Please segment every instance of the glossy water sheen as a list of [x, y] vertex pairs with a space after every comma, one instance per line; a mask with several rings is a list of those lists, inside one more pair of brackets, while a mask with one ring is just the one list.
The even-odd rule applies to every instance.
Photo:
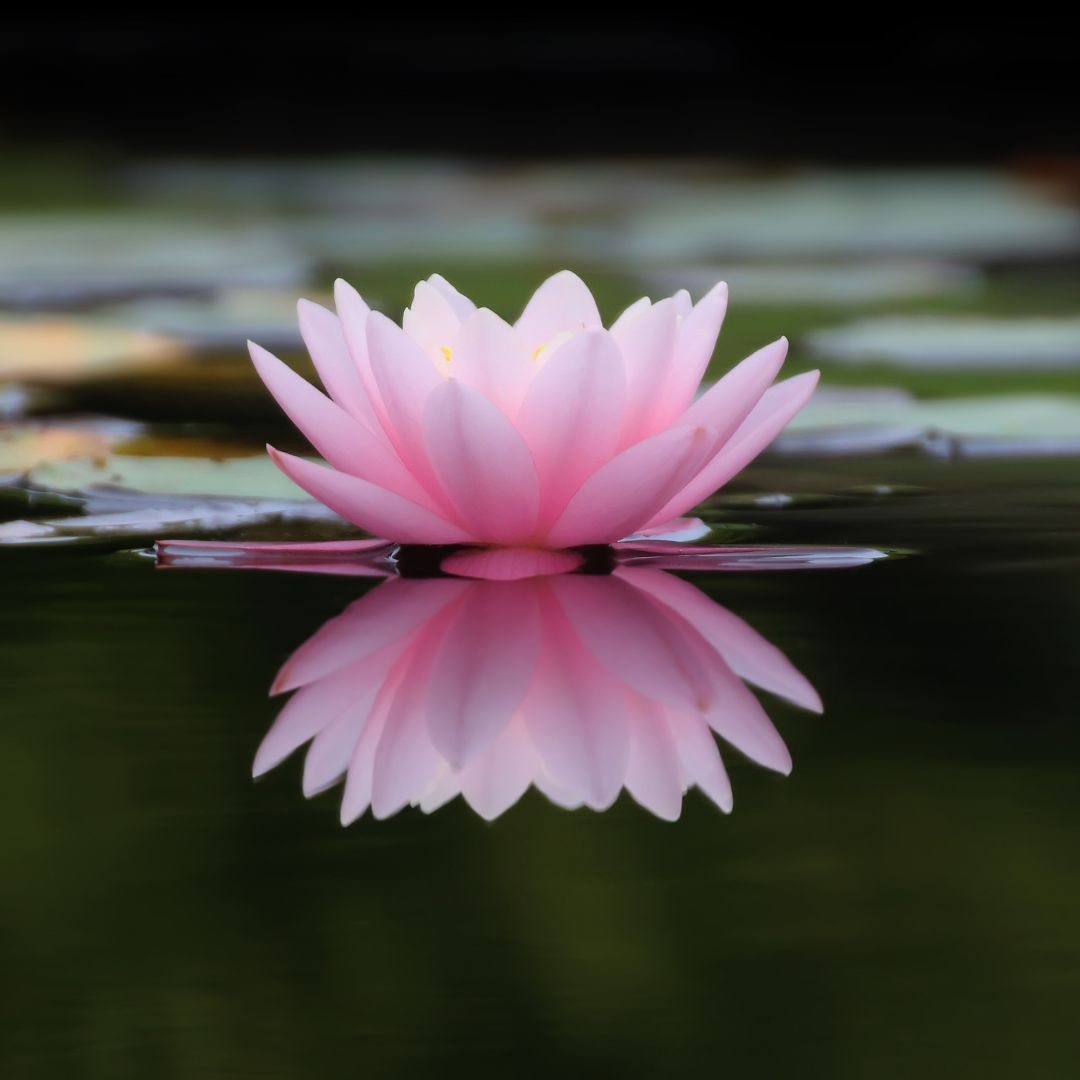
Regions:
[[[730, 818], [692, 792], [677, 823], [662, 823], [624, 797], [607, 813], [559, 810], [533, 791], [491, 825], [456, 800], [428, 817], [409, 809], [388, 821], [338, 825], [339, 790], [303, 800], [298, 757], [252, 783], [251, 760], [278, 707], [265, 693], [283, 659], [324, 621], [373, 586], [362, 578], [221, 570], [159, 571], [139, 555], [25, 557], [5, 561], [0, 680], [4, 704], [4, 751], [0, 758], [4, 1015], [0, 1074], [19, 1077], [390, 1076], [475, 1075], [477, 1068], [540, 1076], [783, 1075], [837, 1077], [1073, 1077], [1080, 1054], [1074, 1009], [1080, 997], [1080, 734], [1076, 722], [1080, 485], [1075, 461], [977, 464], [875, 459], [752, 473], [764, 490], [850, 494], [727, 513], [727, 518], [772, 526], [758, 541], [874, 545], [916, 553], [853, 570], [696, 576], [695, 583], [773, 642], [822, 693], [823, 717], [763, 699], [796, 764], [787, 779], [726, 755], [736, 799]], [[856, 485], [915, 483], [916, 493], [855, 496]]]

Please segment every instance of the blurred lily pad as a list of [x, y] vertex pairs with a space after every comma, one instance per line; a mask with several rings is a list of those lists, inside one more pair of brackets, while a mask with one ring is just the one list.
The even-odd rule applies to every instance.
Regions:
[[155, 369], [172, 365], [185, 356], [184, 346], [174, 338], [119, 326], [103, 324], [89, 318], [0, 318], [0, 380], [45, 384], [63, 384], [74, 380], [91, 378], [120, 371]]
[[1080, 397], [1069, 395], [1022, 394], [923, 401], [898, 390], [825, 390], [819, 392], [772, 446], [782, 453], [856, 454], [912, 447], [943, 456], [1024, 456], [1080, 453]]
[[106, 488], [113, 491], [118, 489], [150, 495], [191, 496], [237, 499], [266, 499], [310, 503], [315, 501], [285, 477], [265, 454], [261, 454], [217, 460], [195, 457], [157, 456], [114, 454], [102, 459], [83, 459], [53, 462], [32, 469], [27, 476], [29, 487], [71, 493], [88, 494]]
[[143, 216], [129, 212], [121, 214], [12, 216], [0, 217], [0, 302], [9, 306], [62, 306], [151, 293], [204, 291], [229, 286], [288, 286], [306, 279], [311, 264], [276, 228], [258, 223], [238, 225], [231, 221], [207, 219], [205, 215], [180, 217]]
[[774, 180], [748, 179], [718, 180], [685, 189], [680, 198], [661, 201], [629, 223], [624, 235], [623, 252], [636, 259], [648, 260], [705, 257], [720, 253], [725, 257], [811, 257], [910, 255], [981, 260], [1013, 259], [1074, 253], [1080, 249], [1080, 212], [1047, 196], [1040, 188], [994, 171], [956, 171], [808, 173]]
[[862, 319], [845, 326], [811, 331], [802, 342], [817, 355], [846, 363], [885, 362], [911, 368], [1080, 368], [1080, 317], [996, 318], [981, 316], [892, 316]]

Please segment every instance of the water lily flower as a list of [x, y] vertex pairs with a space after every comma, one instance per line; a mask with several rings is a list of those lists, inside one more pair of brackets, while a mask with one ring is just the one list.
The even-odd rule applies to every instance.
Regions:
[[822, 708], [815, 690], [774, 645], [694, 586], [658, 569], [623, 566], [608, 576], [561, 574], [516, 580], [387, 579], [326, 623], [285, 662], [274, 684], [274, 692], [294, 691], [257, 751], [253, 772], [260, 776], [310, 740], [303, 772], [304, 793], [310, 796], [346, 778], [340, 818], [348, 824], [370, 808], [376, 819], [390, 816], [409, 804], [430, 812], [460, 794], [483, 818], [496, 818], [533, 786], [560, 806], [606, 809], [623, 790], [660, 818], [678, 818], [684, 793], [695, 786], [724, 811], [732, 808], [732, 792], [714, 734], [765, 768], [787, 774], [791, 767], [790, 753], [746, 681], [816, 712]]
[[639, 299], [605, 329], [590, 291], [578, 277], [564, 270], [541, 284], [514, 325], [474, 303], [437, 275], [419, 283], [401, 326], [371, 309], [343, 280], [336, 284], [337, 314], [305, 300], [299, 304], [300, 328], [328, 397], [261, 347], [250, 344], [254, 364], [272, 395], [330, 467], [268, 448], [280, 469], [319, 501], [370, 533], [408, 544], [466, 544], [555, 550], [614, 541], [685, 514], [741, 470], [768, 445], [809, 398], [818, 379], [815, 371], [773, 385], [787, 351], [783, 337], [748, 357], [695, 400], [725, 313], [728, 292], [721, 283], [695, 305], [685, 291], [656, 303]]

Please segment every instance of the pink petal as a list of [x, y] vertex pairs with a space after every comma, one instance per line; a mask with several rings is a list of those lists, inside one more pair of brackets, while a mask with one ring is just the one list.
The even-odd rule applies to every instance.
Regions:
[[480, 308], [461, 325], [447, 370], [452, 377], [478, 390], [510, 417], [514, 417], [536, 368], [520, 337], [510, 325], [486, 308]]
[[487, 752], [479, 756], [466, 767], [460, 776], [460, 789], [470, 806], [485, 820], [493, 821], [516, 803], [526, 792], [538, 767], [538, 760], [523, 721], [519, 714], [507, 725]]
[[725, 813], [729, 813], [733, 806], [732, 788], [715, 740], [708, 726], [699, 716], [671, 709], [666, 715], [673, 734], [683, 773], [696, 786]]
[[582, 482], [614, 454], [622, 425], [625, 384], [624, 368], [618, 349], [606, 331], [590, 331], [572, 338], [557, 348], [533, 380], [517, 418], [517, 426], [530, 449], [537, 468], [541, 492], [541, 526], [552, 523]]
[[439, 274], [432, 274], [428, 279], [428, 283], [434, 288], [439, 291], [448, 302], [460, 320], [464, 322], [476, 309], [475, 304], [468, 298], [461, 293], [449, 282]]
[[[643, 527], [700, 468], [714, 437], [708, 428], [672, 428], [630, 447], [602, 466], [585, 481], [547, 536], [548, 546], [566, 547], [590, 543], [610, 543]], [[678, 515], [667, 512], [667, 518]]]
[[298, 319], [302, 337], [322, 382], [336, 403], [376, 432], [380, 430], [369, 394], [347, 344], [343, 327], [337, 315], [319, 305], [303, 299], [298, 302]]
[[470, 548], [453, 553], [442, 561], [440, 569], [444, 572], [460, 577], [494, 581], [510, 581], [566, 573], [578, 568], [583, 560], [579, 553], [570, 551], [551, 551], [528, 548], [500, 548], [486, 549]]
[[429, 395], [445, 381], [434, 364], [398, 326], [378, 312], [372, 312], [367, 321], [367, 340], [371, 369], [381, 397], [386, 433], [402, 460], [436, 501], [441, 502], [442, 493], [436, 480], [425, 450], [422, 426], [422, 418]]
[[632, 797], [642, 806], [664, 820], [675, 821], [681, 814], [683, 790], [680, 776], [681, 767], [672, 732], [663, 712], [639, 698], [632, 698], [627, 713], [630, 732], [630, 747], [625, 785]]
[[402, 322], [403, 332], [430, 357], [435, 358], [443, 348], [451, 347], [455, 344], [461, 324], [461, 319], [453, 306], [440, 289], [424, 280], [416, 285], [411, 306], [405, 310]]
[[460, 769], [486, 751], [509, 722], [532, 682], [539, 648], [540, 626], [535, 584], [531, 581], [473, 583], [437, 649], [428, 688], [429, 729], [433, 745], [454, 769]]
[[298, 748], [312, 738], [345, 709], [347, 703], [340, 684], [330, 680], [321, 680], [299, 690], [284, 705], [258, 747], [253, 764], [253, 776], [258, 778], [279, 764]]
[[786, 380], [770, 388], [728, 442], [698, 474], [651, 518], [649, 525], [681, 515], [699, 504], [749, 464], [780, 432], [809, 399], [817, 384], [820, 372], [812, 371]]
[[590, 656], [563, 616], [545, 612], [544, 640], [535, 681], [521, 709], [531, 738], [553, 783], [538, 775], [536, 784], [563, 806], [583, 802], [599, 810], [608, 806], [616, 799], [624, 779], [629, 752], [629, 738], [625, 714], [625, 691]]
[[370, 308], [355, 289], [342, 279], [337, 279], [334, 286], [335, 302], [342, 332], [356, 371], [377, 419], [383, 425], [385, 417], [380, 394], [371, 369], [367, 341], [367, 324]]
[[576, 274], [564, 270], [547, 279], [532, 296], [515, 326], [526, 347], [531, 351], [542, 346], [562, 332], [576, 333], [584, 329], [595, 329], [602, 325], [596, 303], [586, 285]]
[[352, 604], [341, 614], [327, 621], [311, 637], [295, 650], [279, 671], [271, 690], [275, 694], [318, 681], [415, 632], [463, 597], [467, 590], [466, 583], [447, 579], [423, 580], [392, 578], [374, 588]]
[[388, 537], [396, 542], [419, 544], [449, 544], [466, 542], [474, 538], [461, 528], [429, 510], [393, 492], [362, 479], [330, 469], [268, 447], [272, 459], [281, 471], [316, 499], [348, 520], [372, 533]]
[[336, 469], [378, 485], [420, 504], [433, 509], [430, 498], [388, 444], [381, 432], [377, 435], [363, 423], [355, 419], [277, 358], [256, 344], [248, 342], [251, 357], [258, 374], [282, 409], [322, 456]]
[[779, 650], [744, 621], [686, 581], [658, 570], [621, 568], [614, 572], [684, 617], [721, 656], [730, 668], [742, 678], [814, 712], [822, 712], [821, 700], [811, 684]]
[[783, 337], [749, 356], [718, 380], [708, 391], [692, 404], [678, 421], [679, 425], [706, 424], [717, 432], [717, 451], [729, 439], [752, 411], [777, 376], [787, 354], [788, 340]]
[[619, 445], [627, 446], [654, 432], [655, 428], [651, 423], [672, 368], [675, 351], [678, 317], [674, 301], [666, 299], [634, 316], [625, 316], [611, 330], [620, 347], [627, 375], [626, 411]]
[[728, 291], [725, 283], [719, 283], [686, 315], [680, 326], [674, 364], [671, 368], [663, 399], [658, 408], [654, 422], [659, 427], [672, 423], [691, 403], [713, 354], [728, 302]]
[[610, 333], [618, 340], [630, 325], [643, 313], [648, 311], [652, 305], [650, 298], [643, 297], [630, 304], [614, 321], [610, 327]]
[[410, 667], [411, 655], [407, 652], [398, 662], [381, 688], [366, 724], [357, 742], [348, 766], [340, 811], [340, 820], [343, 825], [349, 824], [361, 816], [371, 804], [376, 754], [385, 731], [388, 715]]
[[685, 648], [676, 633], [681, 617], [661, 606], [631, 585], [625, 576], [568, 575], [550, 579], [549, 585], [568, 621], [594, 658], [617, 679], [648, 699], [683, 708], [704, 710], [710, 705], [713, 677], [709, 665], [703, 664], [698, 654]]
[[[326, 714], [324, 725], [315, 737], [305, 757], [302, 785], [305, 796], [309, 797], [333, 785], [345, 774], [357, 742], [368, 720], [376, 699], [390, 672], [413, 639], [407, 636], [315, 684], [330, 683], [339, 687], [338, 707]], [[308, 686], [298, 694], [313, 688]]]
[[539, 499], [538, 479], [532, 457], [524, 441], [507, 417], [478, 391], [453, 379], [443, 382], [431, 393], [423, 420], [427, 451], [438, 479], [460, 517], [475, 538], [488, 543], [515, 545], [529, 541], [535, 534]]
[[385, 723], [374, 758], [372, 769], [371, 808], [376, 819], [388, 818], [409, 803], [418, 802], [437, 775], [443, 763], [431, 740], [427, 721], [428, 703], [428, 685], [432, 664], [431, 651], [447, 628], [444, 620], [436, 619], [427, 627], [408, 655], [409, 665], [387, 711]]

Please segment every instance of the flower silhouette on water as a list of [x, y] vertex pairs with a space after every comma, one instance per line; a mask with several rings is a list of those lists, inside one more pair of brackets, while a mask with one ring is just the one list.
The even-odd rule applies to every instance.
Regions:
[[254, 773], [261, 776], [310, 739], [302, 781], [309, 796], [345, 778], [340, 818], [348, 824], [369, 809], [379, 819], [414, 804], [429, 812], [460, 794], [484, 818], [497, 818], [533, 786], [558, 805], [604, 810], [626, 789], [638, 803], [665, 820], [679, 817], [684, 792], [694, 785], [725, 812], [732, 808], [732, 792], [714, 734], [763, 767], [787, 774], [792, 762], [783, 741], [745, 680], [815, 712], [822, 708], [815, 690], [774, 645], [694, 586], [658, 569], [625, 566], [606, 576], [564, 574], [511, 581], [389, 578], [325, 624], [282, 666], [273, 690], [295, 690], [256, 752]]
[[331, 468], [269, 448], [280, 469], [315, 498], [367, 531], [405, 544], [459, 544], [550, 549], [609, 543], [682, 515], [728, 481], [764, 449], [808, 400], [818, 379], [815, 371], [772, 385], [787, 353], [783, 337], [745, 359], [699, 397], [694, 398], [714, 348], [728, 300], [726, 286], [719, 284], [695, 305], [685, 291], [656, 303], [637, 300], [606, 330], [589, 289], [577, 276], [564, 270], [540, 285], [513, 326], [465, 297], [437, 275], [419, 283], [401, 326], [368, 307], [351, 285], [336, 283], [336, 314], [305, 300], [298, 305], [301, 331], [328, 397], [258, 345], [249, 346], [255, 366], [272, 395]]

